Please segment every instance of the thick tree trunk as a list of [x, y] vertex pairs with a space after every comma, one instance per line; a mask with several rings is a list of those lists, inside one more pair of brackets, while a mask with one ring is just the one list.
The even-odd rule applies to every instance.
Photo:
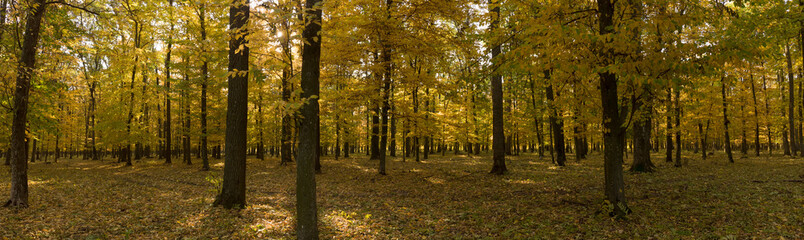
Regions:
[[[492, 144], [493, 154], [493, 164], [491, 173], [501, 175], [507, 172], [505, 157], [505, 141], [503, 111], [503, 94], [502, 77], [498, 71], [494, 70], [491, 77], [492, 112], [492, 124], [493, 140]], [[492, 17], [488, 32], [494, 33], [499, 26], [500, 18], [500, 2], [497, 0], [489, 0], [489, 11]], [[501, 51], [500, 43], [490, 40], [492, 69], [495, 69], [501, 64], [501, 59], [497, 58]]]
[[229, 13], [230, 38], [229, 43], [228, 88], [228, 103], [226, 123], [225, 152], [225, 160], [223, 182], [221, 192], [216, 198], [214, 205], [219, 205], [228, 208], [243, 208], [246, 203], [246, 167], [248, 92], [249, 49], [246, 39], [248, 32], [246, 25], [250, 14], [249, 1], [233, 0]]
[[[208, 116], [207, 107], [207, 98], [208, 76], [208, 60], [206, 55], [202, 56], [201, 75], [201, 113], [200, 117], [201, 127], [201, 141], [200, 152], [202, 163], [202, 170], [206, 171], [210, 170], [208, 155], [207, 116]], [[199, 10], [199, 18], [201, 38], [202, 43], [205, 43], [207, 39], [206, 30], [206, 3], [201, 3]], [[206, 47], [205, 45], [202, 52], [206, 53]]]
[[319, 108], [318, 97], [310, 98], [314, 96], [319, 96], [319, 86], [321, 42], [319, 33], [321, 29], [320, 23], [322, 16], [321, 8], [313, 9], [321, 0], [306, 0], [304, 12], [307, 18], [302, 35], [303, 39], [301, 84], [302, 90], [301, 98], [307, 101], [301, 108], [302, 120], [299, 133], [300, 137], [297, 167], [296, 203], [297, 217], [297, 240], [318, 239], [316, 194], [315, 171], [314, 166], [319, 154], [309, 149], [319, 149]]
[[[618, 88], [617, 78], [615, 74], [608, 71], [598, 73], [600, 80], [601, 101], [603, 110], [602, 114], [604, 131], [603, 138], [605, 147], [604, 152], [605, 194], [607, 199], [613, 210], [612, 214], [621, 218], [631, 212], [627, 205], [625, 197], [623, 174], [622, 166], [625, 135], [625, 130], [618, 101]], [[614, 4], [609, 0], [598, 0], [599, 24], [599, 35], [607, 35], [614, 32], [613, 16], [614, 14]], [[614, 63], [614, 56], [613, 49], [607, 46], [606, 48], [599, 50], [598, 54], [604, 67]], [[611, 40], [608, 40], [606, 44], [611, 44]]]
[[28, 206], [27, 147], [26, 137], [27, 123], [27, 116], [29, 101], [30, 82], [33, 76], [36, 66], [36, 61], [37, 47], [40, 37], [40, 29], [42, 20], [44, 17], [47, 6], [45, 4], [46, 0], [29, 0], [27, 6], [28, 14], [26, 17], [26, 22], [20, 61], [17, 70], [16, 86], [14, 92], [14, 99], [13, 118], [11, 128], [10, 148], [11, 184], [10, 199], [3, 205], [7, 207], [16, 207], [25, 208]]
[[650, 153], [651, 149], [651, 145], [650, 141], [651, 137], [652, 120], [653, 104], [652, 105], [653, 97], [650, 85], [643, 85], [644, 97], [643, 99], [638, 99], [634, 98], [632, 101], [632, 105], [638, 115], [635, 118], [634, 127], [632, 131], [632, 138], [634, 142], [634, 149], [633, 162], [630, 171], [635, 172], [652, 172], [655, 165], [652, 163]]

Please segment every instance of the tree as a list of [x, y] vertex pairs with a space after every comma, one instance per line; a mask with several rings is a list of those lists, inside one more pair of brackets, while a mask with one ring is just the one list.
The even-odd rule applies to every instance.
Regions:
[[[491, 173], [501, 175], [507, 172], [505, 161], [505, 144], [503, 112], [503, 102], [502, 77], [496, 68], [501, 64], [499, 56], [501, 52], [501, 45], [496, 41], [490, 41], [491, 55], [491, 67], [492, 71], [491, 76], [492, 114], [493, 136], [492, 144], [493, 156], [493, 164]], [[489, 27], [489, 32], [494, 34], [498, 27], [500, 20], [500, 3], [496, 0], [489, 0], [489, 10], [491, 17], [491, 23]], [[492, 35], [492, 39], [496, 38]]]
[[790, 133], [790, 142], [789, 146], [791, 154], [791, 156], [796, 156], [799, 149], [798, 148], [800, 139], [797, 138], [798, 134], [796, 130], [794, 117], [795, 113], [795, 93], [794, 74], [792, 68], [792, 63], [791, 59], [790, 46], [788, 42], [786, 45], [786, 55], [787, 63], [789, 100], [788, 104], [789, 108], [788, 115], [789, 124], [788, 126]]
[[[561, 116], [558, 112], [555, 105], [554, 98], [554, 89], [552, 83], [548, 83], [545, 93], [547, 97], [549, 105], [549, 120], [553, 142], [554, 142], [552, 147], [555, 151], [555, 163], [559, 166], [565, 166], [566, 159], [564, 137], [563, 120], [558, 118]], [[545, 81], [551, 81], [551, 70], [544, 70]]]
[[11, 158], [11, 189], [10, 198], [3, 206], [24, 208], [28, 207], [27, 148], [26, 136], [28, 107], [29, 103], [28, 99], [31, 83], [36, 67], [37, 46], [40, 38], [40, 33], [41, 23], [47, 8], [46, 0], [30, 0], [22, 2], [27, 11], [26, 20], [22, 51], [17, 71], [16, 87], [14, 91], [14, 116], [12, 121], [11, 134], [11, 146], [10, 150]]
[[316, 150], [320, 147], [319, 112], [319, 88], [321, 41], [321, 24], [322, 19], [321, 0], [306, 0], [303, 11], [304, 15], [304, 28], [302, 35], [304, 44], [302, 50], [302, 75], [301, 82], [302, 92], [301, 97], [305, 102], [300, 111], [302, 118], [299, 131], [300, 140], [297, 161], [296, 193], [297, 209], [297, 238], [305, 240], [312, 239], [318, 239], [316, 193], [315, 170], [315, 164], [319, 156]]
[[[605, 194], [609, 204], [613, 205], [612, 212], [613, 216], [623, 217], [631, 212], [626, 202], [625, 195], [622, 165], [623, 159], [623, 152], [625, 137], [625, 126], [623, 125], [624, 111], [621, 111], [618, 101], [618, 85], [616, 73], [609, 70], [603, 70], [598, 73], [600, 80], [601, 104], [603, 109], [602, 116], [603, 120], [604, 162], [605, 188]], [[602, 36], [609, 36], [614, 34], [614, 28], [613, 15], [615, 11], [613, 3], [609, 0], [597, 0], [599, 16], [599, 22], [598, 33]], [[608, 39], [601, 45], [605, 45], [598, 51], [598, 56], [601, 60], [601, 67], [607, 67], [614, 63], [614, 51], [611, 45], [612, 40]]]
[[728, 159], [730, 163], [734, 163], [732, 152], [731, 143], [729, 132], [729, 126], [730, 122], [727, 114], [728, 104], [726, 96], [726, 87], [725, 76], [721, 78], [721, 91], [723, 111], [724, 132], [725, 140], [724, 144]]
[[[208, 155], [208, 142], [207, 119], [208, 115], [207, 108], [207, 99], [208, 77], [208, 61], [207, 56], [202, 56], [201, 75], [202, 75], [201, 86], [201, 120], [200, 118], [201, 126], [201, 142], [200, 151], [202, 162], [202, 170], [206, 171], [210, 169]], [[201, 2], [197, 9], [200, 27], [200, 39], [204, 53], [206, 53], [206, 49], [205, 42], [207, 41], [206, 18], [206, 3]]]
[[[172, 34], [174, 30], [174, 21], [170, 20], [170, 33], [168, 33], [167, 47], [167, 51], [164, 62], [165, 82], [165, 116], [164, 131], [165, 143], [163, 155], [166, 164], [172, 164], [172, 125], [171, 102], [170, 94], [171, 90], [170, 86], [171, 82], [171, 59], [173, 39]], [[174, 0], [168, 0], [168, 11], [170, 14], [171, 19], [173, 16], [172, 12]]]
[[246, 38], [248, 34], [247, 24], [250, 15], [249, 0], [233, 0], [230, 7], [229, 16], [229, 27], [230, 35], [229, 46], [228, 103], [226, 123], [225, 154], [224, 177], [221, 192], [216, 198], [214, 205], [219, 205], [227, 208], [244, 207], [246, 203], [246, 168], [248, 92], [249, 49]]

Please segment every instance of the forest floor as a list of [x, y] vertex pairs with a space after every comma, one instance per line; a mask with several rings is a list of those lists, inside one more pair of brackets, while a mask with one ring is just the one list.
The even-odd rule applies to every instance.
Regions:
[[[729, 164], [719, 152], [705, 161], [688, 154], [688, 163], [681, 168], [675, 168], [658, 155], [653, 156], [658, 168], [653, 174], [625, 174], [627, 202], [634, 212], [625, 219], [615, 220], [604, 214], [602, 157], [597, 154], [579, 162], [570, 159], [566, 167], [553, 167], [549, 157], [541, 158], [529, 154], [508, 158], [509, 175], [488, 175], [491, 161], [489, 156], [436, 155], [419, 163], [394, 157], [389, 163], [387, 177], [376, 174], [376, 161], [370, 161], [360, 153], [349, 159], [323, 158], [323, 174], [317, 175], [321, 239], [652, 239], [722, 239], [769, 238], [804, 239], [804, 158], [762, 157], [736, 158], [736, 164]], [[260, 161], [250, 157], [248, 161], [247, 207], [239, 211], [210, 207], [222, 178], [222, 160], [214, 160], [213, 171], [202, 172], [197, 158], [192, 166], [180, 163], [167, 165], [156, 159], [137, 161], [132, 168], [109, 160], [95, 161], [62, 159], [57, 163], [34, 162], [30, 167], [30, 208], [20, 210], [0, 208], [0, 237], [13, 239], [294, 239], [295, 165], [280, 166], [276, 158]], [[1, 166], [0, 173], [0, 196], [6, 198], [10, 187], [8, 166]]]

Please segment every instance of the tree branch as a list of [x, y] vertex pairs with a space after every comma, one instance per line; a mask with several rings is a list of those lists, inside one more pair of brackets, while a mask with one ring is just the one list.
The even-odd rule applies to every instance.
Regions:
[[55, 1], [51, 1], [44, 4], [59, 4], [67, 6], [73, 8], [81, 10], [94, 15], [98, 15], [100, 14], [96, 11], [88, 8], [94, 1], [85, 4], [80, 6], [67, 2], [63, 0], [59, 0]]

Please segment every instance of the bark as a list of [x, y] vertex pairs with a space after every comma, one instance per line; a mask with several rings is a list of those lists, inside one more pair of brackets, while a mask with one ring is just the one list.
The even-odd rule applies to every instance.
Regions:
[[[492, 141], [493, 157], [493, 164], [491, 173], [501, 175], [507, 172], [505, 157], [505, 141], [503, 111], [503, 102], [502, 77], [496, 69], [500, 64], [501, 59], [497, 59], [501, 51], [500, 43], [490, 42], [492, 62], [491, 67], [494, 71], [491, 77], [492, 112], [493, 143]], [[489, 9], [492, 19], [489, 28], [489, 32], [494, 33], [499, 26], [500, 18], [500, 2], [497, 0], [489, 0]]]
[[732, 152], [730, 136], [729, 135], [729, 121], [727, 112], [728, 106], [726, 95], [726, 86], [725, 77], [721, 77], [721, 90], [723, 110], [724, 126], [725, 146], [725, 150], [727, 154], [730, 163], [734, 163]]
[[549, 122], [551, 127], [551, 131], [554, 144], [555, 154], [555, 163], [559, 166], [565, 166], [566, 159], [565, 146], [565, 142], [563, 128], [563, 120], [559, 119], [559, 114], [556, 106], [555, 105], [555, 96], [552, 83], [550, 83], [551, 79], [551, 74], [552, 70], [545, 70], [544, 73], [545, 79], [548, 83], [546, 90], [546, 95], [548, 100], [549, 116]]
[[214, 205], [219, 205], [228, 208], [243, 208], [246, 203], [246, 153], [248, 87], [249, 49], [246, 39], [248, 31], [245, 25], [248, 20], [250, 11], [248, 1], [233, 0], [229, 12], [229, 19], [230, 38], [229, 42], [228, 87], [228, 103], [226, 123], [225, 152], [225, 160], [223, 182], [221, 192], [216, 198]]
[[[343, 140], [344, 138], [343, 145], [343, 154], [344, 158], [349, 158], [350, 151], [351, 151], [350, 147], [349, 136], [349, 131], [347, 127], [345, 127], [343, 131]], [[347, 124], [345, 120], [344, 122], [344, 126], [347, 126]]]
[[666, 138], [666, 162], [673, 162], [673, 142], [672, 135], [674, 132], [673, 127], [671, 110], [672, 108], [672, 90], [668, 88], [667, 93], [667, 105], [666, 109], [667, 121], [666, 129], [667, 127]]
[[306, 17], [304, 29], [302, 34], [304, 46], [302, 52], [302, 67], [301, 86], [303, 91], [301, 95], [302, 99], [306, 99], [307, 103], [302, 106], [301, 113], [303, 117], [300, 126], [299, 137], [300, 137], [297, 167], [296, 203], [297, 217], [297, 239], [303, 240], [312, 239], [318, 239], [316, 194], [315, 171], [314, 166], [319, 154], [309, 149], [319, 149], [319, 105], [318, 101], [319, 91], [319, 86], [321, 43], [320, 36], [322, 12], [320, 8], [313, 9], [321, 0], [307, 0], [304, 9]]
[[[791, 156], [790, 148], [790, 144], [789, 140], [788, 131], [789, 122], [782, 126], [782, 135], [783, 140], [782, 147], [784, 156]], [[783, 75], [780, 70], [777, 75], [778, 84], [781, 88], [780, 95], [781, 93], [781, 98], [783, 103], [785, 102], [784, 85], [784, 79]], [[786, 114], [786, 110], [783, 104], [780, 110], [782, 118], [784, 119]]]
[[786, 55], [788, 75], [788, 85], [789, 97], [788, 108], [789, 106], [788, 115], [788, 125], [790, 140], [788, 145], [792, 156], [796, 156], [798, 151], [799, 141], [796, 136], [798, 135], [795, 126], [794, 116], [795, 116], [794, 102], [795, 96], [794, 78], [793, 74], [790, 47], [788, 43], [786, 46]]
[[[132, 144], [131, 139], [132, 137], [131, 132], [133, 117], [134, 117], [133, 113], [134, 103], [135, 97], [134, 90], [137, 68], [139, 61], [139, 55], [135, 53], [134, 63], [132, 67], [131, 78], [129, 87], [130, 97], [128, 104], [128, 115], [126, 123], [126, 129], [127, 139], [125, 148], [124, 153], [124, 161], [126, 162], [126, 166], [131, 166], [132, 151], [131, 146]], [[136, 52], [140, 48], [142, 27], [138, 20], [134, 18], [134, 48]]]
[[634, 142], [634, 149], [633, 162], [630, 171], [635, 172], [652, 172], [655, 167], [651, 160], [650, 152], [651, 148], [650, 138], [651, 139], [652, 118], [653, 106], [652, 101], [653, 96], [649, 85], [643, 84], [644, 98], [640, 99], [633, 98], [632, 105], [637, 115], [635, 118], [634, 127], [632, 133], [632, 138]]
[[38, 141], [35, 136], [31, 144], [31, 153], [32, 155], [30, 159], [30, 162], [33, 163], [38, 159], [38, 150], [37, 145]]
[[[381, 137], [378, 151], [379, 155], [379, 166], [378, 173], [381, 175], [386, 175], [386, 163], [388, 140], [388, 128], [391, 87], [391, 49], [390, 44], [387, 42], [390, 34], [387, 29], [381, 39], [382, 39], [383, 44], [381, 51], [381, 61], [383, 66], [382, 83], [381, 92], [382, 90], [381, 122]], [[386, 12], [387, 16], [386, 20], [391, 20], [391, 9], [393, 2], [392, 0], [386, 0]]]
[[[700, 122], [698, 122], [697, 127], [698, 125], [699, 137], [701, 150], [701, 154], [702, 160], [705, 160], [707, 155], [706, 145], [705, 134], [706, 134], [703, 129], [703, 124]], [[707, 119], [707, 124], [708, 126], [709, 122]]]
[[543, 137], [541, 131], [540, 115], [537, 109], [538, 108], [536, 99], [535, 94], [536, 96], [535, 87], [535, 80], [529, 75], [531, 95], [532, 104], [534, 111], [534, 123], [536, 134], [537, 142], [535, 145], [538, 149], [539, 158], [544, 156]]
[[[630, 213], [625, 197], [623, 174], [622, 166], [623, 160], [623, 149], [625, 137], [625, 130], [622, 119], [620, 106], [618, 102], [618, 86], [617, 77], [614, 73], [607, 71], [599, 72], [602, 109], [603, 126], [604, 130], [603, 139], [605, 147], [604, 152], [605, 192], [606, 197], [613, 210], [612, 215], [622, 217]], [[614, 28], [613, 20], [614, 10], [614, 4], [609, 0], [597, 0], [599, 15], [599, 35], [606, 35], [612, 33]], [[599, 50], [598, 54], [604, 67], [614, 63], [614, 53], [612, 48], [608, 47], [603, 49]], [[608, 39], [607, 44], [612, 42]]]
[[[413, 124], [413, 129], [416, 130], [412, 140], [412, 144], [411, 148], [415, 158], [415, 162], [420, 162], [420, 147], [419, 138], [418, 119], [414, 119]], [[417, 115], [419, 111], [418, 86], [417, 85], [413, 90], [412, 93], [413, 108], [414, 116], [418, 116]]]
[[[208, 116], [207, 107], [207, 98], [208, 76], [208, 60], [206, 55], [202, 55], [201, 76], [201, 114], [200, 118], [201, 126], [201, 141], [200, 152], [202, 163], [202, 170], [206, 171], [210, 170], [208, 155], [207, 116]], [[201, 39], [202, 43], [206, 43], [207, 38], [206, 31], [206, 3], [202, 2], [199, 8], [198, 16], [199, 18]], [[206, 54], [206, 45], [203, 48], [203, 53]]]
[[753, 77], [752, 73], [749, 77], [749, 79], [751, 82], [751, 86], [753, 101], [754, 110], [755, 130], [755, 152], [756, 156], [759, 156], [761, 147], [760, 145], [760, 141], [759, 134], [760, 136], [759, 121], [759, 113], [757, 100], [756, 95], [755, 83]]
[[396, 151], [397, 145], [396, 141], [397, 129], [396, 125], [397, 119], [395, 111], [395, 105], [393, 97], [393, 91], [394, 87], [391, 85], [390, 103], [389, 116], [390, 120], [389, 147], [388, 145], [389, 156], [396, 157]]
[[[745, 108], [743, 104], [740, 105], [741, 121], [742, 121], [741, 128], [742, 133], [741, 138], [741, 146], [740, 146], [742, 157], [745, 158], [747, 154], [748, 150], [747, 138], [746, 133], [746, 125], [745, 112]], [[743, 99], [741, 99], [741, 102], [743, 102]]]
[[[185, 68], [184, 78], [185, 84], [185, 88], [183, 91], [184, 108], [183, 135], [183, 160], [187, 165], [191, 165], [192, 163], [191, 159], [192, 155], [191, 146], [191, 138], [190, 134], [191, 128], [191, 118], [190, 105], [191, 105], [189, 96], [190, 86], [191, 86], [188, 69]], [[185, 61], [189, 63], [189, 58], [185, 58]]]
[[[283, 103], [286, 104], [290, 101], [291, 91], [292, 86], [290, 82], [293, 72], [293, 56], [289, 34], [283, 34], [281, 41], [281, 45], [283, 54], [283, 65], [281, 83], [281, 98]], [[293, 131], [293, 113], [286, 109], [282, 112], [280, 142], [280, 164], [283, 165], [293, 161], [292, 147], [293, 143], [292, 137]], [[289, 19], [281, 22], [286, 32], [291, 30]]]
[[370, 160], [379, 160], [380, 156], [380, 151], [379, 147], [380, 141], [379, 137], [380, 133], [380, 106], [374, 106], [371, 112], [371, 126], [370, 149]]
[[681, 116], [680, 95], [680, 86], [676, 86], [675, 91], [675, 121], [676, 133], [675, 131], [676, 139], [676, 157], [674, 167], [682, 167], [681, 156], [681, 137], [680, 124], [681, 124], [680, 120]]
[[3, 206], [24, 208], [28, 207], [27, 146], [26, 140], [27, 116], [29, 102], [30, 82], [36, 66], [36, 59], [37, 47], [40, 37], [40, 29], [42, 20], [44, 17], [47, 6], [45, 4], [46, 0], [35, 0], [28, 3], [25, 29], [20, 61], [17, 70], [16, 86], [14, 91], [13, 110], [13, 118], [11, 128], [10, 148], [11, 182], [10, 198]]
[[[172, 164], [172, 136], [171, 101], [170, 96], [171, 88], [170, 90], [171, 76], [171, 61], [172, 47], [173, 41], [172, 34], [168, 34], [167, 49], [164, 66], [165, 70], [165, 114], [164, 133], [165, 141], [164, 152], [165, 164]], [[174, 25], [173, 21], [170, 21], [170, 32], [172, 33], [174, 30]], [[169, 4], [169, 7], [172, 11], [174, 0], [168, 0]]]
[[771, 129], [772, 129], [769, 114], [770, 116], [770, 111], [769, 104], [770, 100], [768, 96], [768, 93], [766, 77], [767, 76], [763, 75], [762, 78], [763, 83], [762, 84], [763, 92], [765, 100], [765, 118], [767, 131], [768, 145], [768, 149], [769, 155], [770, 157], [773, 153], [773, 145]]
[[256, 118], [257, 122], [256, 126], [258, 130], [258, 138], [257, 155], [257, 159], [261, 160], [265, 160], [264, 138], [263, 127], [263, 114], [262, 109], [263, 99], [262, 95], [263, 89], [259, 87], [258, 94], [258, 99], [257, 103], [258, 114]]

